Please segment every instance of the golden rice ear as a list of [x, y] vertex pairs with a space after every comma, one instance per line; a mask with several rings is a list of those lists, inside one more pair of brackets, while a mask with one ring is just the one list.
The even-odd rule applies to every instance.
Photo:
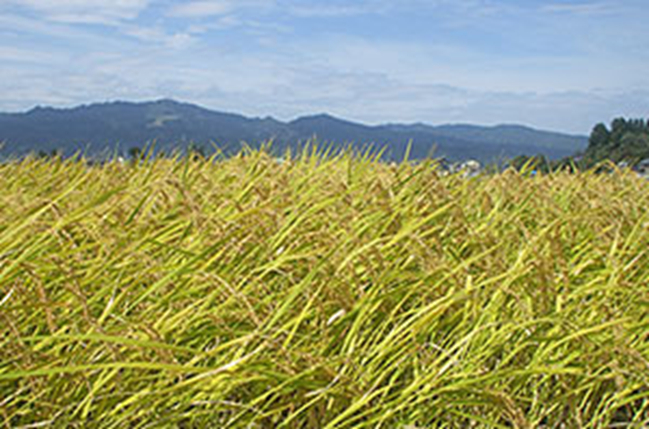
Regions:
[[279, 160], [269, 147], [244, 147], [237, 157], [217, 150], [209, 162], [193, 162], [182, 152], [122, 166], [115, 153], [114, 162], [89, 164], [83, 160], [28, 157], [0, 163], [0, 422], [7, 427], [387, 427], [642, 427], [649, 419], [647, 308], [649, 299], [649, 200], [646, 181], [626, 171], [603, 175], [603, 168], [572, 174], [563, 170], [533, 177], [514, 169], [467, 178], [450, 160], [440, 175], [440, 161], [382, 163], [380, 148], [353, 148], [337, 153], [330, 146], [311, 143], [297, 152], [289, 148]]

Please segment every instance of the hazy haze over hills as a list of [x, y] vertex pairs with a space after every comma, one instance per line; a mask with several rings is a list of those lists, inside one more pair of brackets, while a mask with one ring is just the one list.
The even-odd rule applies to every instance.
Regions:
[[522, 126], [506, 125], [491, 127], [460, 125], [391, 124], [370, 126], [348, 121], [325, 114], [305, 116], [289, 122], [281, 122], [270, 117], [251, 118], [236, 114], [212, 111], [195, 105], [165, 99], [142, 103], [116, 102], [86, 105], [68, 109], [59, 109], [38, 107], [26, 113], [0, 114], [0, 141], [4, 141], [3, 155], [22, 155], [29, 152], [60, 150], [69, 155], [81, 149], [92, 155], [111, 152], [118, 146], [123, 153], [132, 147], [142, 147], [148, 142], [155, 141], [158, 149], [167, 151], [186, 149], [190, 143], [200, 144], [210, 152], [213, 143], [225, 151], [236, 151], [243, 141], [253, 146], [272, 139], [277, 150], [296, 145], [314, 137], [321, 142], [331, 142], [339, 146], [352, 142], [357, 148], [372, 144], [376, 147], [387, 147], [386, 156], [396, 159], [402, 158], [409, 141], [413, 142], [411, 157], [422, 158], [433, 154], [455, 160], [472, 158], [484, 161], [491, 161], [523, 154], [542, 154], [552, 158], [566, 157], [587, 146], [587, 137], [541, 131]]

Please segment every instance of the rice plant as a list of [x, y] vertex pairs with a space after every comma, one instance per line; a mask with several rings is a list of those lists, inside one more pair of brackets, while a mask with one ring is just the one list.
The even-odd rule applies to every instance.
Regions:
[[247, 150], [230, 159], [149, 159], [128, 165], [115, 162], [89, 167], [83, 161], [27, 158], [0, 165], [0, 421], [4, 427], [135, 427], [350, 428], [499, 427], [504, 428], [643, 427], [649, 420], [649, 183], [626, 171], [557, 173], [534, 177], [512, 170], [473, 178], [442, 174], [436, 162], [387, 164], [368, 154], [334, 154], [309, 149], [280, 163], [265, 150]]

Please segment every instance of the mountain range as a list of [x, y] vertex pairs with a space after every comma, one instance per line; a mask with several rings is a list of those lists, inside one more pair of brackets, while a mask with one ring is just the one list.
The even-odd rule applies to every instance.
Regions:
[[463, 125], [390, 124], [370, 126], [337, 118], [327, 114], [307, 116], [285, 123], [272, 118], [252, 118], [236, 114], [213, 111], [191, 104], [164, 99], [150, 102], [135, 103], [122, 101], [87, 105], [63, 109], [47, 107], [37, 107], [24, 113], [0, 113], [0, 156], [20, 156], [32, 152], [47, 152], [58, 151], [67, 156], [81, 150], [91, 157], [111, 153], [117, 150], [125, 153], [132, 147], [142, 147], [155, 140], [157, 149], [167, 152], [186, 149], [192, 144], [204, 147], [209, 153], [214, 144], [227, 153], [236, 152], [244, 142], [253, 147], [272, 139], [274, 149], [281, 151], [288, 147], [296, 147], [311, 139], [343, 147], [351, 144], [358, 148], [381, 148], [385, 146], [385, 159], [401, 159], [411, 141], [410, 158], [441, 157], [456, 161], [472, 158], [487, 163], [517, 156], [543, 154], [551, 160], [571, 155], [586, 148], [588, 143], [587, 137], [538, 130], [518, 125], [502, 125], [490, 127]]

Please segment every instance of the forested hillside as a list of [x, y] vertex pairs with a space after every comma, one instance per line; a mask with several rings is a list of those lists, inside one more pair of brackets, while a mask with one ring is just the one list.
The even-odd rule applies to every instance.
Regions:
[[620, 162], [625, 161], [631, 164], [634, 164], [643, 159], [649, 158], [649, 122], [643, 119], [633, 119], [617, 118], [611, 122], [610, 128], [602, 123], [596, 125], [591, 134], [589, 140], [589, 145], [584, 155], [583, 159], [584, 165], [592, 165], [598, 162], [608, 159], [615, 162]]

